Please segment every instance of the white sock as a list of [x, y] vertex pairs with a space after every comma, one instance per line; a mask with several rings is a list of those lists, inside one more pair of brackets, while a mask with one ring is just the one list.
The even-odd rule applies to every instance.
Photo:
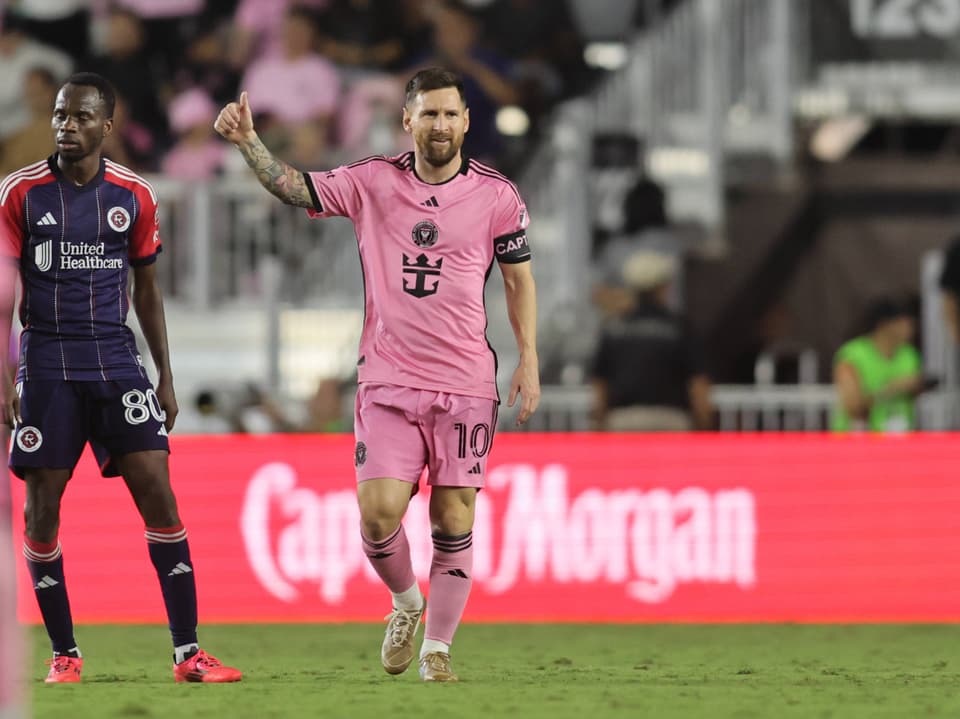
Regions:
[[197, 643], [193, 643], [185, 645], [177, 646], [174, 648], [175, 663], [179, 664], [186, 660], [187, 655], [199, 650], [199, 647]]
[[450, 645], [439, 641], [425, 638], [422, 645], [420, 653], [421, 660], [426, 654], [438, 652], [448, 654], [450, 653]]
[[423, 596], [416, 582], [410, 588], [400, 593], [392, 593], [393, 605], [394, 609], [413, 610], [417, 610], [423, 608]]

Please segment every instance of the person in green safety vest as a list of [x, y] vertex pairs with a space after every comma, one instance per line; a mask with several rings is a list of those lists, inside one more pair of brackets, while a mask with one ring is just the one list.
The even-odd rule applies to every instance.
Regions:
[[868, 313], [868, 332], [841, 345], [834, 358], [834, 384], [837, 390], [838, 403], [833, 414], [832, 427], [834, 431], [902, 432], [916, 429], [914, 399], [926, 386], [922, 374], [922, 365], [919, 352], [911, 343], [915, 330], [915, 319], [908, 305], [889, 298], [875, 301]]

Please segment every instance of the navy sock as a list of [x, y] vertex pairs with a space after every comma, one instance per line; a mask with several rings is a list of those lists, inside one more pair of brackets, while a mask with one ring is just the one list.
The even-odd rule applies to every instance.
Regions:
[[187, 539], [187, 534], [182, 525], [168, 528], [146, 528], [145, 532], [150, 556], [158, 575], [174, 647], [197, 643], [197, 600], [195, 580]]
[[56, 541], [50, 543], [36, 542], [25, 535], [23, 550], [34, 587], [35, 595], [55, 654], [68, 654], [77, 647], [74, 635], [73, 624], [66, 587], [60, 543]]

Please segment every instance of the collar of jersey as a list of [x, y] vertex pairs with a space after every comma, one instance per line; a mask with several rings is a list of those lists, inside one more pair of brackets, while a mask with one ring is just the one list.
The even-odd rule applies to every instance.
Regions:
[[65, 177], [57, 163], [57, 159], [58, 153], [55, 153], [48, 158], [48, 165], [52, 173], [67, 186], [78, 192], [83, 192], [95, 190], [103, 181], [105, 170], [105, 161], [103, 157], [100, 158], [100, 168], [96, 176], [90, 181], [83, 185], [77, 185]]
[[469, 168], [469, 158], [461, 152], [461, 165], [457, 173], [442, 182], [436, 183], [431, 183], [424, 180], [417, 174], [415, 167], [415, 156], [413, 151], [409, 152], [410, 157], [409, 166], [415, 178], [423, 184], [431, 186], [437, 186], [446, 184], [452, 181], [459, 175], [466, 175]]

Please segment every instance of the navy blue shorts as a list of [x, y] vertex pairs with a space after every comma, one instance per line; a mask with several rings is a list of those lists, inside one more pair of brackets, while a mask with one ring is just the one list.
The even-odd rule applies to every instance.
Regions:
[[22, 423], [17, 428], [11, 443], [10, 468], [21, 479], [26, 468], [74, 469], [79, 459], [88, 440], [104, 477], [119, 476], [111, 458], [134, 452], [150, 450], [169, 450], [169, 441], [163, 422], [164, 416], [153, 387], [148, 379], [126, 379], [105, 382], [49, 380], [29, 380], [18, 385]]

